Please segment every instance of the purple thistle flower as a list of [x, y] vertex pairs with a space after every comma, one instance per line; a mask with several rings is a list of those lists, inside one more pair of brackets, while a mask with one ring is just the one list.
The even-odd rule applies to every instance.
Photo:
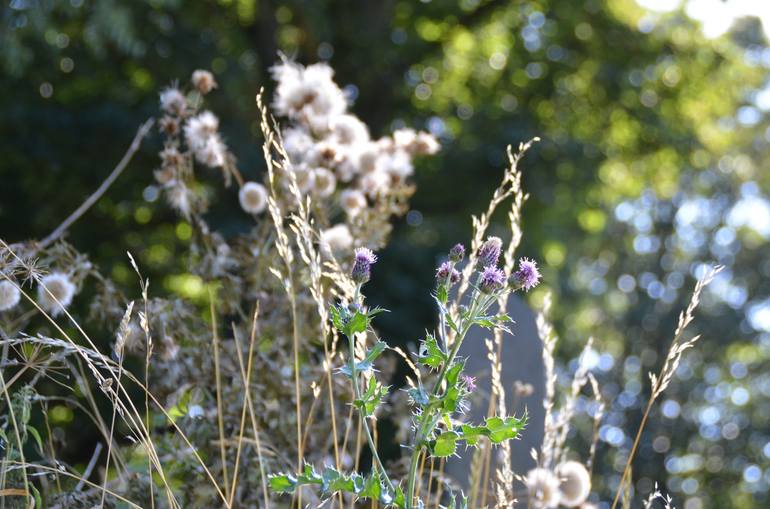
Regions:
[[465, 248], [463, 244], [459, 243], [453, 246], [449, 252], [449, 259], [453, 262], [457, 263], [463, 260], [465, 253]]
[[476, 387], [476, 380], [474, 377], [466, 375], [461, 375], [461, 379], [465, 385], [466, 389], [470, 392], [471, 392], [475, 391]]
[[371, 276], [371, 265], [377, 262], [377, 257], [370, 249], [363, 247], [355, 248], [355, 259], [351, 274], [352, 280], [358, 284], [362, 284], [368, 282]]
[[488, 237], [479, 250], [478, 255], [479, 265], [483, 267], [496, 266], [501, 252], [502, 242], [499, 237]]
[[455, 269], [452, 261], [448, 261], [441, 264], [438, 268], [436, 274], [436, 278], [439, 285], [443, 285], [447, 283], [452, 285], [458, 282], [460, 278], [460, 273]]
[[481, 274], [480, 283], [480, 292], [489, 294], [504, 288], [506, 281], [506, 275], [502, 270], [494, 266], [490, 265], [485, 267]]
[[512, 284], [515, 289], [523, 288], [528, 291], [538, 285], [541, 277], [536, 262], [526, 258], [521, 258], [519, 261], [519, 268], [512, 276]]

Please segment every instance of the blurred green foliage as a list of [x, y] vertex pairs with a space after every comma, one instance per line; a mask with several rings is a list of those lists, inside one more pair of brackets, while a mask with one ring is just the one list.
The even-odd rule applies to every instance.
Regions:
[[[678, 315], [703, 262], [728, 266], [709, 292], [695, 324], [704, 337], [686, 361], [645, 435], [633, 476], [640, 493], [647, 493], [655, 481], [665, 482], [680, 508], [751, 507], [767, 505], [770, 480], [770, 291], [767, 117], [757, 103], [770, 66], [770, 51], [757, 20], [741, 20], [730, 34], [710, 40], [681, 12], [651, 15], [631, 0], [432, 1], [333, 1], [182, 0], [12, 0], [0, 15], [1, 64], [0, 129], [0, 235], [10, 241], [43, 237], [91, 192], [117, 162], [140, 122], [156, 112], [157, 90], [201, 67], [213, 70], [221, 87], [210, 100], [245, 175], [256, 178], [263, 170], [254, 96], [259, 87], [271, 87], [268, 70], [280, 51], [305, 63], [328, 59], [355, 100], [354, 110], [377, 134], [403, 124], [426, 127], [443, 139], [444, 151], [419, 169], [413, 207], [382, 257], [369, 300], [394, 310], [400, 322], [381, 320], [386, 338], [395, 342], [417, 337], [431, 323], [432, 303], [428, 294], [437, 256], [456, 241], [470, 238], [470, 214], [482, 209], [505, 164], [504, 147], [539, 135], [543, 140], [523, 162], [529, 201], [525, 208], [523, 254], [541, 259], [548, 288], [554, 293], [564, 370], [589, 334], [597, 338], [596, 364], [605, 399], [614, 402], [602, 429], [596, 488], [607, 494], [616, 481], [649, 388], [646, 373], [660, 366]], [[70, 240], [128, 289], [135, 285], [124, 251], [135, 253], [158, 291], [196, 295], [196, 282], [185, 276], [182, 254], [191, 229], [156, 200], [151, 182], [160, 139], [150, 139], [109, 194], [70, 232]], [[227, 233], [245, 227], [234, 196], [227, 194], [210, 221]], [[73, 417], [60, 411], [63, 425]]]

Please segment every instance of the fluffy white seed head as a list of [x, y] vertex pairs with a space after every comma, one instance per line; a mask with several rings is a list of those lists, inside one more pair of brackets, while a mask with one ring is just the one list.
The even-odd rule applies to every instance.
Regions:
[[529, 471], [525, 479], [525, 483], [528, 491], [528, 500], [531, 507], [538, 509], [549, 509], [557, 507], [560, 502], [559, 479], [554, 473], [547, 469], [543, 468], [536, 468]]
[[338, 224], [321, 232], [320, 238], [322, 250], [330, 254], [348, 252], [352, 247], [354, 239], [348, 227], [344, 224]]
[[0, 281], [0, 311], [6, 311], [15, 307], [20, 302], [20, 292], [14, 284], [7, 280]]
[[364, 175], [360, 181], [361, 190], [367, 195], [373, 199], [381, 195], [387, 194], [390, 187], [391, 181], [390, 175], [383, 171], [378, 170]]
[[341, 207], [349, 217], [353, 217], [359, 214], [364, 209], [367, 207], [367, 201], [364, 193], [359, 190], [353, 189], [345, 189], [340, 194], [340, 203]]
[[274, 107], [279, 114], [302, 120], [316, 131], [328, 129], [330, 119], [345, 112], [347, 105], [343, 91], [333, 82], [333, 70], [328, 65], [321, 63], [305, 67], [292, 62], [284, 62], [271, 69], [274, 78], [278, 83], [275, 95]]
[[355, 116], [350, 114], [345, 114], [333, 118], [330, 125], [333, 136], [336, 142], [342, 145], [355, 145], [368, 142], [370, 138], [367, 126], [359, 119]]
[[584, 465], [576, 461], [567, 461], [556, 467], [556, 474], [560, 481], [560, 503], [567, 507], [578, 507], [585, 502], [590, 493], [591, 487], [591, 482], [589, 473]]
[[219, 126], [219, 120], [211, 111], [204, 111], [199, 114], [189, 119], [184, 127], [185, 138], [189, 146], [194, 150], [198, 150], [205, 146], [209, 138], [217, 134]]
[[72, 302], [76, 288], [74, 284], [66, 274], [59, 272], [54, 272], [42, 278], [38, 287], [38, 302], [42, 308], [49, 312], [52, 316], [56, 316], [62, 313]]
[[186, 107], [186, 99], [180, 90], [175, 87], [170, 87], [163, 90], [160, 94], [160, 104], [162, 109], [166, 112], [175, 115], [179, 115], [183, 113]]
[[226, 148], [220, 137], [216, 134], [207, 138], [202, 146], [195, 150], [196, 159], [201, 163], [213, 168], [221, 167], [224, 166], [226, 159]]
[[336, 177], [332, 172], [324, 168], [318, 168], [313, 171], [314, 179], [314, 190], [317, 195], [323, 198], [331, 196], [334, 192], [336, 188]]
[[194, 87], [203, 95], [208, 94], [212, 90], [217, 87], [217, 84], [212, 73], [205, 70], [197, 70], [192, 73], [191, 81]]
[[266, 188], [261, 184], [254, 182], [246, 182], [241, 188], [239, 192], [239, 198], [240, 204], [244, 211], [253, 214], [258, 214], [262, 212], [266, 209], [267, 205], [268, 194]]

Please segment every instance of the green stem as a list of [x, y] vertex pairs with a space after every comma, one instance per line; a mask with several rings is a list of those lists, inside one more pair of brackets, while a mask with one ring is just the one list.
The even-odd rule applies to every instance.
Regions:
[[[369, 427], [366, 415], [359, 411], [365, 435], [374, 460], [382, 475], [387, 484], [389, 490], [392, 489], [392, 484], [388, 475], [380, 458]], [[361, 395], [357, 380], [358, 374], [356, 369], [355, 354], [355, 341], [354, 336], [348, 336], [349, 348], [351, 379], [355, 400], [361, 400]], [[360, 290], [360, 285], [358, 285], [353, 299], [354, 305], [358, 305]]]
[[[416, 483], [416, 470], [420, 455], [425, 447], [424, 441], [430, 430], [434, 428], [438, 420], [434, 414], [433, 407], [429, 406], [420, 418], [420, 424], [415, 435], [414, 446], [410, 463], [410, 468], [407, 481], [406, 509], [413, 509], [415, 487]], [[449, 368], [458, 354], [465, 336], [473, 323], [475, 314], [486, 311], [493, 300], [489, 297], [485, 297], [478, 303], [478, 293], [474, 292], [469, 310], [464, 324], [456, 338], [448, 357], [441, 370], [431, 393], [432, 398], [437, 396]], [[444, 310], [440, 314], [440, 322], [444, 324]]]

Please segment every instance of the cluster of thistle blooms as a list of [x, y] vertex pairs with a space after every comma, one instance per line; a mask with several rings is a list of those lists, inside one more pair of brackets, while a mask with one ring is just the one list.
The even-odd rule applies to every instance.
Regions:
[[[293, 493], [302, 486], [311, 485], [319, 488], [323, 496], [332, 497], [339, 491], [361, 499], [379, 500], [384, 506], [411, 509], [425, 506], [421, 500], [416, 503], [415, 487], [420, 481], [417, 467], [423, 452], [435, 458], [444, 458], [454, 455], [460, 443], [477, 447], [484, 436], [495, 445], [516, 438], [527, 420], [504, 415], [487, 418], [484, 423], [471, 424], [458, 421], [457, 417], [467, 409], [466, 399], [475, 388], [475, 379], [462, 374], [466, 362], [457, 356], [463, 339], [472, 326], [477, 325], [493, 329], [502, 328], [511, 319], [504, 313], [488, 315], [493, 304], [506, 293], [522, 289], [529, 290], [537, 285], [541, 277], [535, 262], [524, 258], [520, 259], [518, 269], [508, 275], [498, 267], [502, 244], [499, 237], [489, 237], [479, 249], [475, 260], [478, 276], [472, 297], [457, 313], [447, 311], [448, 293], [462, 277], [456, 266], [464, 260], [465, 248], [459, 243], [450, 250], [448, 260], [439, 266], [436, 273], [436, 299], [439, 305], [440, 324], [437, 336], [429, 335], [422, 343], [416, 362], [438, 372], [430, 389], [418, 375], [418, 385], [407, 390], [413, 407], [412, 437], [405, 446], [412, 451], [409, 469], [402, 483], [394, 483], [380, 459], [366, 419], [373, 417], [389, 391], [377, 380], [373, 371], [373, 363], [387, 347], [380, 339], [366, 351], [361, 362], [357, 361], [356, 352], [370, 327], [372, 318], [383, 310], [366, 308], [360, 289], [371, 277], [371, 268], [378, 258], [367, 248], [357, 248], [350, 277], [357, 286], [354, 299], [350, 304], [331, 307], [333, 325], [349, 340], [349, 357], [345, 366], [338, 370], [350, 379], [355, 398], [354, 405], [360, 412], [363, 426], [373, 458], [373, 470], [370, 476], [364, 477], [357, 473], [345, 474], [328, 465], [320, 475], [310, 464], [299, 474], [271, 474], [270, 479], [271, 487], [278, 493]], [[453, 343], [447, 338], [448, 328], [456, 334]], [[459, 508], [467, 508], [467, 499], [462, 499]]]
[[[293, 123], [283, 131], [283, 145], [289, 157], [291, 169], [301, 192], [313, 195], [316, 202], [330, 204], [326, 225], [321, 237], [324, 247], [335, 253], [349, 252], [354, 243], [381, 246], [385, 239], [362, 238], [362, 231], [389, 231], [387, 220], [392, 214], [403, 214], [406, 200], [414, 191], [408, 180], [414, 170], [412, 161], [415, 156], [436, 153], [440, 147], [437, 140], [428, 133], [406, 128], [396, 130], [392, 135], [373, 140], [366, 125], [348, 110], [348, 103], [344, 93], [333, 80], [333, 71], [328, 65], [320, 63], [305, 67], [293, 62], [285, 61], [271, 69], [277, 84], [273, 106], [276, 113], [287, 118]], [[339, 218], [335, 211], [342, 211], [345, 217]]]

